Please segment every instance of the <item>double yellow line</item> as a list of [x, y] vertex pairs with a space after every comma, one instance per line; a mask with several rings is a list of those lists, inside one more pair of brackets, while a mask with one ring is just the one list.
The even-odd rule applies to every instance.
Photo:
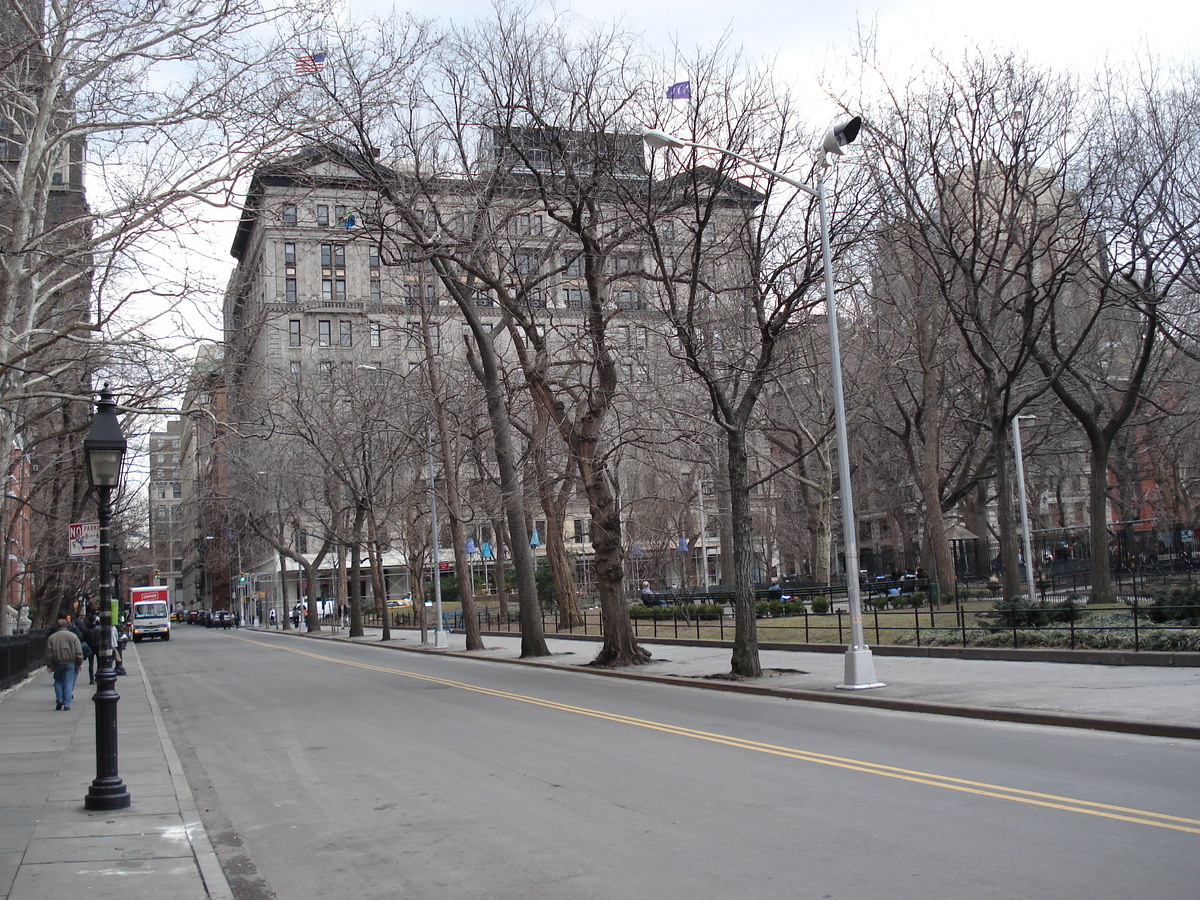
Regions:
[[239, 637], [242, 641], [309, 657], [318, 660], [417, 680], [493, 697], [529, 704], [558, 711], [751, 751], [893, 779], [1018, 803], [1200, 835], [1200, 820], [1123, 807], [941, 775], [765, 743], [592, 709], [403, 670], [334, 658], [300, 649]]

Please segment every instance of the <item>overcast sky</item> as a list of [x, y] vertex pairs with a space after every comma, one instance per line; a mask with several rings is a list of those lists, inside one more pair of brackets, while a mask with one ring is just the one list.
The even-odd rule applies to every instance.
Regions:
[[[619, 17], [653, 44], [668, 46], [675, 37], [685, 49], [712, 42], [728, 28], [735, 43], [756, 54], [781, 54], [799, 80], [813, 58], [823, 59], [828, 49], [846, 45], [853, 37], [858, 22], [877, 23], [881, 49], [900, 63], [924, 54], [932, 44], [950, 51], [972, 44], [1019, 48], [1037, 61], [1086, 68], [1112, 54], [1125, 55], [1146, 41], [1171, 58], [1195, 53], [1200, 39], [1200, 7], [1185, 0], [1143, 0], [1131, 3], [1112, 0], [1002, 0], [992, 3], [965, 3], [960, 0], [885, 0], [863, 3], [760, 0], [577, 0], [558, 5], [586, 17], [608, 20]], [[486, 14], [491, 4], [485, 0], [398, 0], [396, 7], [419, 15], [468, 21]], [[389, 0], [345, 0], [351, 13], [377, 12], [391, 7]]]
[[[933, 46], [952, 57], [970, 46], [1020, 49], [1034, 61], [1088, 73], [1109, 60], [1128, 59], [1140, 49], [1150, 48], [1168, 59], [1195, 56], [1200, 45], [1200, 5], [1164, 0], [1069, 2], [1062, 0], [1015, 0], [973, 4], [943, 0], [886, 0], [861, 4], [783, 0], [577, 0], [571, 3], [543, 4], [537, 13], [547, 17], [566, 7], [581, 17], [606, 21], [618, 18], [669, 57], [674, 42], [686, 53], [712, 44], [728, 30], [733, 46], [743, 48], [752, 56], [778, 59], [778, 72], [800, 95], [820, 104], [818, 74], [852, 43], [859, 26], [877, 31], [879, 52], [889, 74], [897, 77], [926, 62]], [[489, 16], [490, 0], [394, 0], [341, 0], [348, 15], [360, 17], [383, 14], [393, 7], [425, 17], [437, 17], [463, 23]], [[227, 272], [233, 264], [227, 254], [237, 213], [231, 210], [216, 227], [217, 238], [205, 240], [218, 268]], [[820, 132], [826, 123], [817, 121], [813, 130]], [[212, 310], [204, 317], [216, 326]], [[830, 117], [837, 114], [829, 103]]]

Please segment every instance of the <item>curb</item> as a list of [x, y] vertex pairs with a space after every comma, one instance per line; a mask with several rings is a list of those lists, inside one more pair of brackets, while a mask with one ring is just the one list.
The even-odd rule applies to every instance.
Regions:
[[[1200, 726], [1071, 714], [1067, 713], [958, 705], [937, 702], [870, 696], [857, 693], [834, 693], [770, 687], [743, 682], [702, 680], [678, 676], [654, 675], [577, 666], [569, 666], [538, 659], [529, 660], [498, 657], [481, 657], [469, 651], [448, 650], [383, 644], [377, 640], [366, 641], [322, 633], [313, 634], [290, 631], [293, 635], [310, 639], [331, 641], [403, 652], [453, 656], [458, 658], [552, 669], [579, 674], [642, 681], [698, 689], [730, 692], [789, 699], [975, 719], [1190, 740], [1200, 740]], [[645, 643], [672, 643], [668, 640], [654, 640]], [[575, 636], [575, 640], [597, 640]], [[712, 645], [692, 641], [692, 645]]]
[[138, 657], [138, 667], [150, 706], [155, 727], [161, 742], [184, 827], [207, 897], [211, 900], [234, 900], [234, 896], [201, 819], [181, 762], [170, 738], [158, 704], [147, 675]]

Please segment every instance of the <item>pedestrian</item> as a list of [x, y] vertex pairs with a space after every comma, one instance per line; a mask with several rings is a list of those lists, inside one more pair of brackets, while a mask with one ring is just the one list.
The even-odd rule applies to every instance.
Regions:
[[73, 697], [73, 690], [76, 677], [82, 668], [83, 658], [82, 644], [78, 636], [69, 630], [69, 619], [62, 617], [57, 620], [57, 629], [47, 640], [45, 663], [48, 669], [53, 675], [56, 700], [56, 710], [69, 710]]
[[275, 608], [271, 608], [269, 612], [269, 624], [271, 628], [275, 628], [277, 624], [277, 613]]
[[100, 650], [101, 638], [100, 620], [96, 614], [92, 613], [88, 617], [84, 638], [85, 647], [90, 648], [90, 652], [85, 651], [84, 656], [88, 663], [89, 673], [89, 684], [94, 684], [96, 657]]
[[234, 615], [235, 628], [240, 629], [241, 620], [241, 616], [240, 611], [236, 611]]

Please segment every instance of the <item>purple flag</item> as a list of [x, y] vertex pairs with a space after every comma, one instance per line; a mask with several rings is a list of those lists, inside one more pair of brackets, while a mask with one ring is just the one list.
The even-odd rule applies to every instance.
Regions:
[[669, 86], [666, 91], [666, 97], [669, 99], [691, 99], [690, 81], [682, 81]]

